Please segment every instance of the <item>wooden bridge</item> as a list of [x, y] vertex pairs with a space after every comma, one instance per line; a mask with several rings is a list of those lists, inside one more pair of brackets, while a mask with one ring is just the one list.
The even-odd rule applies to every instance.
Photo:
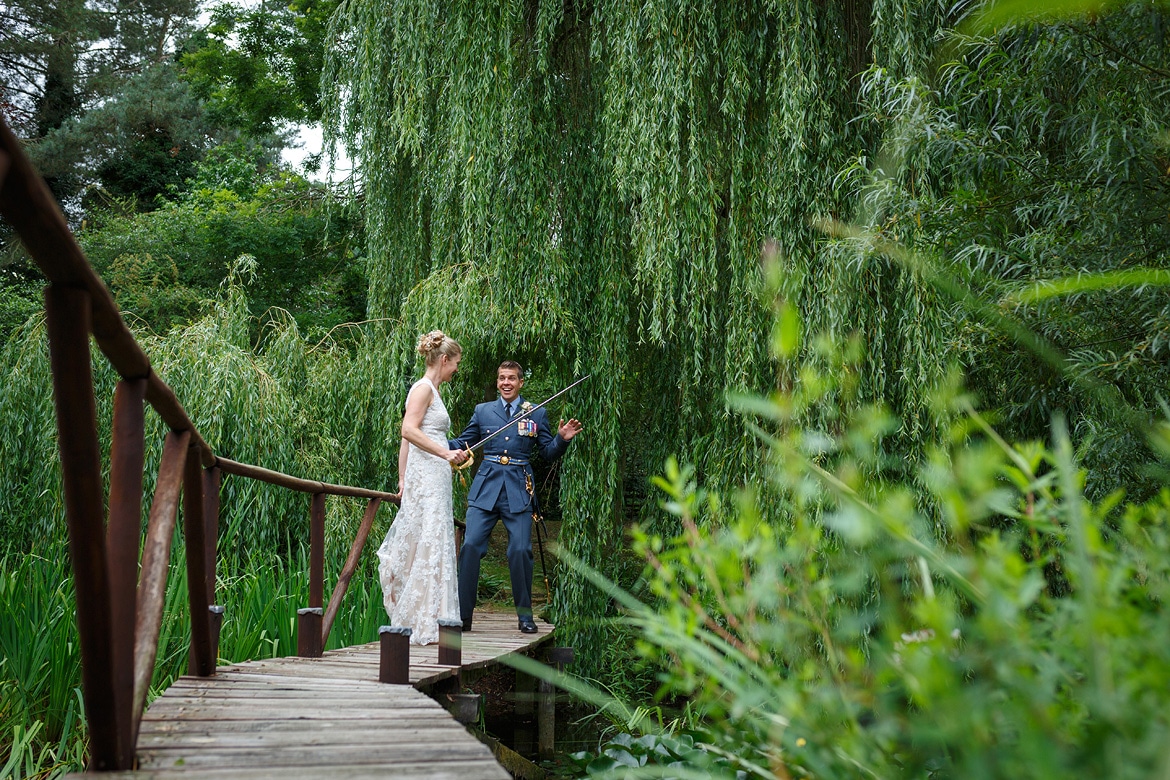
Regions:
[[[287, 780], [328, 775], [418, 777], [507, 778], [489, 751], [452, 718], [438, 700], [458, 693], [462, 674], [548, 641], [550, 626], [531, 636], [518, 633], [514, 617], [477, 616], [474, 633], [447, 632], [443, 648], [410, 648], [409, 685], [381, 683], [379, 643], [322, 653], [381, 503], [398, 499], [385, 492], [300, 478], [225, 458], [212, 451], [126, 326], [106, 286], [90, 266], [49, 191], [6, 124], [0, 118], [0, 213], [13, 227], [48, 280], [45, 303], [71, 564], [75, 587], [84, 702], [89, 736], [89, 769], [129, 777], [277, 777]], [[256, 661], [215, 668], [223, 609], [215, 603], [220, 485], [225, 475], [259, 480], [311, 495], [307, 508], [310, 542], [308, 605], [298, 611], [297, 658]], [[188, 672], [146, 710], [146, 700], [156, 661], [172, 543], [181, 501], [191, 630]], [[328, 495], [366, 498], [369, 504], [327, 606], [324, 600], [324, 506]], [[115, 389], [107, 499], [104, 491], [91, 363], [90, 337], [121, 377]], [[146, 406], [152, 407], [168, 427], [144, 541], [142, 531]]]
[[532, 651], [552, 638], [552, 627], [541, 623], [535, 636], [518, 633], [514, 615], [477, 614], [474, 632], [463, 635], [461, 665], [439, 664], [437, 645], [411, 648], [409, 686], [379, 683], [380, 646], [376, 643], [326, 652], [319, 658], [283, 658], [218, 667], [213, 677], [183, 676], [150, 706], [142, 720], [137, 749], [139, 771], [109, 773], [108, 777], [168, 780], [235, 778], [279, 778], [283, 780], [337, 776], [349, 778], [457, 778], [461, 780], [507, 780], [510, 776], [495, 759], [491, 750], [468, 732], [442, 704], [446, 688], [458, 689], [462, 673], [496, 664], [506, 654]]

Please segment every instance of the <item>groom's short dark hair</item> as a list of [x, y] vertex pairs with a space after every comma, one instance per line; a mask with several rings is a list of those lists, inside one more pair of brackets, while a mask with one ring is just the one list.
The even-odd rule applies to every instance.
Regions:
[[522, 366], [518, 362], [511, 360], [506, 360], [499, 365], [498, 370], [509, 369], [515, 370], [519, 378], [524, 378], [524, 372]]

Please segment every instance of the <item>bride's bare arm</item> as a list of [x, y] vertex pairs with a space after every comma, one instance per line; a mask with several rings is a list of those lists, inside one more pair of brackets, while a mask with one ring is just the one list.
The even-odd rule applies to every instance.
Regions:
[[[424, 415], [432, 400], [433, 391], [427, 384], [423, 383], [412, 388], [408, 397], [401, 428], [402, 438], [415, 446], [452, 463], [458, 464], [466, 457], [462, 450], [453, 450], [432, 440], [423, 433], [421, 426]], [[405, 444], [400, 450], [399, 468], [401, 480], [405, 473]]]
[[398, 474], [399, 478], [398, 485], [398, 493], [401, 497], [403, 490], [408, 455], [409, 453], [409, 443], [404, 437], [400, 441], [400, 448], [398, 460]]

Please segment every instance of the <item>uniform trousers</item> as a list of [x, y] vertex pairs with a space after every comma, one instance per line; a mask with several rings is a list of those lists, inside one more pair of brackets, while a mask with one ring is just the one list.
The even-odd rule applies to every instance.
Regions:
[[532, 513], [530, 508], [514, 513], [508, 507], [507, 490], [500, 490], [495, 507], [489, 511], [469, 505], [465, 517], [466, 529], [458, 563], [459, 595], [461, 618], [465, 626], [469, 625], [476, 602], [481, 560], [487, 552], [490, 536], [498, 520], [502, 519], [508, 534], [507, 557], [514, 603], [518, 617], [532, 616], [531, 591], [534, 558], [531, 546]]

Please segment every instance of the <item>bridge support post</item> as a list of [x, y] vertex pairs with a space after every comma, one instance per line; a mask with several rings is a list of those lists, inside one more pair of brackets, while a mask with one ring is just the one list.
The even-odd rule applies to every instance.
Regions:
[[380, 626], [379, 630], [380, 642], [380, 658], [379, 679], [381, 683], [396, 684], [409, 684], [409, 638], [412, 632], [410, 628], [406, 627]]
[[217, 665], [219, 656], [218, 653], [221, 630], [225, 611], [225, 607], [220, 605], [211, 605], [209, 608], [209, 623], [211, 639], [212, 656]]
[[484, 698], [482, 694], [471, 694], [455, 693], [445, 695], [445, 707], [455, 720], [464, 725], [478, 722], [484, 707]]
[[324, 606], [323, 598], [324, 580], [324, 543], [325, 503], [326, 495], [322, 493], [314, 493], [311, 500], [310, 535], [309, 602], [309, 608], [320, 608]]
[[323, 649], [322, 632], [324, 610], [323, 605], [324, 573], [324, 547], [325, 493], [312, 493], [310, 511], [309, 608], [298, 609], [298, 657], [321, 657]]
[[461, 658], [462, 622], [458, 620], [439, 619], [438, 663], [442, 665], [461, 666]]
[[[555, 688], [553, 684], [542, 679], [538, 683], [537, 703], [538, 755], [542, 760], [553, 758], [555, 753]], [[546, 662], [558, 671], [562, 671], [565, 665], [572, 662], [574, 658], [574, 650], [570, 647], [554, 647], [546, 650]]]
[[536, 679], [526, 672], [515, 670], [515, 681], [514, 685], [515, 695], [515, 702], [514, 713], [519, 718], [529, 718], [533, 716], [535, 696]]

